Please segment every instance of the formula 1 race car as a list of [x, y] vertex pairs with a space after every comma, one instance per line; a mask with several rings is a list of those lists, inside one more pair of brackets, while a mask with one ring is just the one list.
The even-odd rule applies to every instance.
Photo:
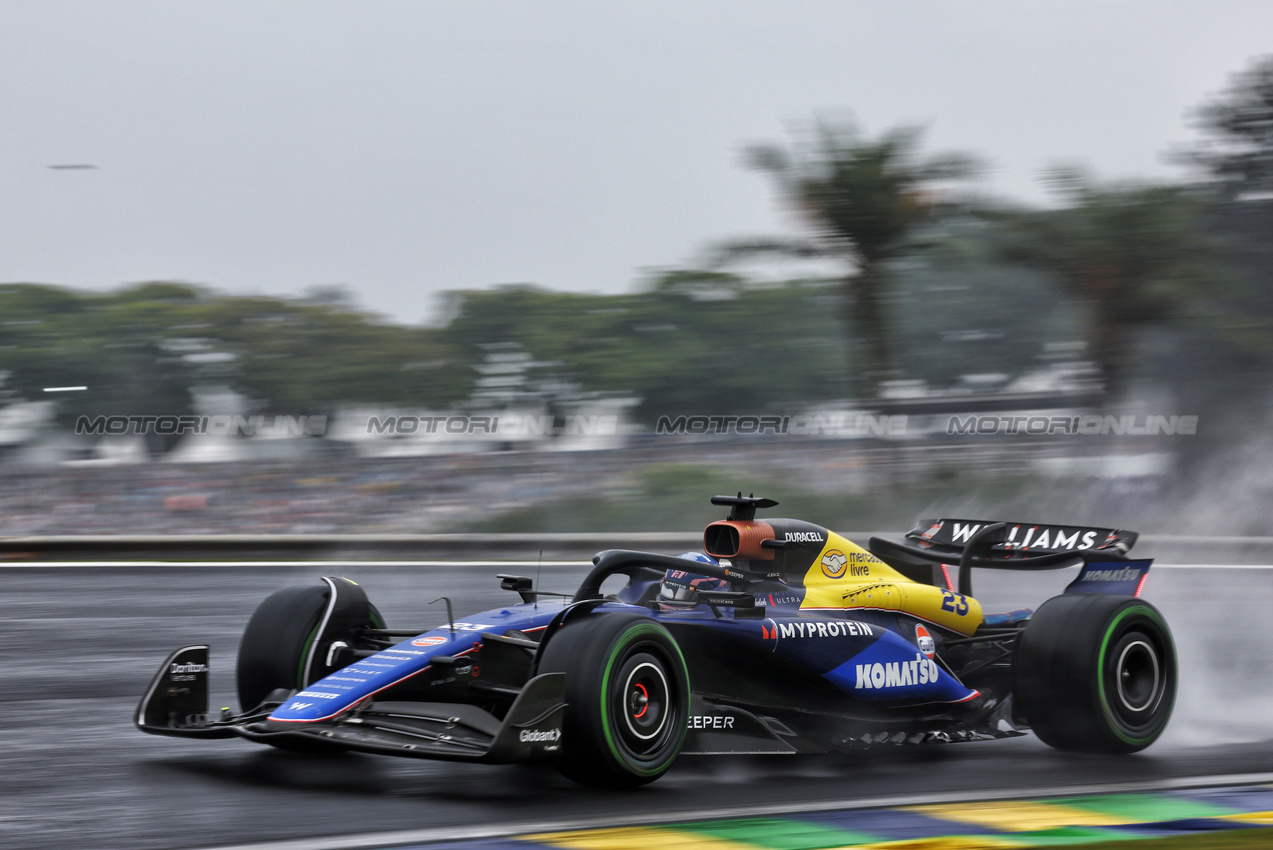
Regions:
[[[139, 704], [135, 722], [145, 733], [204, 738], [241, 737], [287, 749], [342, 749], [419, 758], [502, 763], [547, 759], [576, 782], [632, 787], [657, 779], [682, 754], [826, 752], [873, 745], [993, 739], [1033, 732], [1047, 744], [1063, 750], [1131, 753], [1152, 744], [1168, 723], [1177, 687], [1176, 658], [1170, 631], [1159, 611], [1139, 597], [1151, 562], [1126, 557], [1137, 534], [1113, 529], [949, 519], [922, 521], [900, 541], [872, 538], [865, 549], [814, 523], [755, 517], [776, 501], [739, 495], [712, 498], [731, 512], [705, 529], [703, 552], [680, 557], [624, 550], [603, 551], [574, 595], [540, 592], [527, 577], [502, 575], [500, 584], [522, 601], [427, 630], [388, 628], [359, 585], [343, 577], [279, 591], [260, 604], [243, 634], [236, 672], [242, 714], [208, 715], [208, 646], [185, 646], [168, 657]], [[1064, 593], [1031, 610], [988, 615], [971, 595], [972, 568], [1036, 570], [1080, 567]], [[622, 590], [603, 596], [602, 583], [613, 574], [627, 577]]]

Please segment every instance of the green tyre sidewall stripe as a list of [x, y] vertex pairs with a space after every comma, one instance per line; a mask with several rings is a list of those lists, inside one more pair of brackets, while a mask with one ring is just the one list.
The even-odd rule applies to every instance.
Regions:
[[[243, 711], [255, 707], [270, 692], [277, 689], [303, 689], [328, 672], [323, 664], [312, 665], [310, 679], [306, 679], [307, 661], [311, 655], [324, 651], [320, 641], [324, 614], [330, 603], [330, 589], [325, 585], [304, 585], [286, 588], [272, 594], [258, 605], [244, 630], [240, 643], [235, 673], [236, 685]], [[374, 626], [384, 628], [384, 617], [369, 601], [367, 618]], [[339, 635], [341, 639], [353, 643], [354, 635]]]
[[311, 652], [321, 624], [321, 614], [319, 623], [315, 624], [304, 644], [298, 660], [298, 665], [296, 675], [297, 689], [302, 690], [309, 684], [305, 680], [304, 674], [306, 666], [306, 662]]
[[[296, 675], [297, 689], [302, 690], [312, 682], [306, 682], [304, 676], [310, 654], [322, 623], [322, 617], [320, 613], [319, 620], [311, 631], [304, 644], [298, 662], [298, 666]], [[386, 628], [385, 620], [378, 610], [374, 605], [369, 605], [369, 620], [374, 628]], [[324, 678], [320, 676], [316, 678]]]
[[[1110, 731], [1126, 744], [1137, 746], [1148, 745], [1161, 733], [1171, 715], [1177, 688], [1166, 688], [1176, 678], [1176, 664], [1174, 643], [1165, 621], [1156, 610], [1144, 605], [1133, 605], [1121, 611], [1107, 627], [1100, 646], [1096, 669], [1100, 708]], [[1164, 688], [1170, 691], [1163, 696], [1170, 701], [1160, 719], [1144, 735], [1136, 736], [1126, 734], [1121, 723], [1110, 708], [1105, 683], [1105, 664], [1108, 650], [1113, 638], [1120, 633], [1120, 624], [1132, 615], [1141, 615], [1155, 623], [1160, 628], [1160, 636], [1165, 642], [1164, 651]]]
[[[616, 637], [609, 650], [599, 692], [601, 724], [607, 747], [614, 758], [628, 770], [635, 774], [646, 777], [660, 774], [679, 753], [687, 733], [686, 715], [690, 692], [688, 673], [683, 655], [674, 639], [660, 625], [650, 622], [634, 624]], [[629, 654], [628, 650], [632, 647], [632, 638], [644, 634], [666, 636], [676, 654], [682, 675], [676, 684], [679, 691], [675, 713], [681, 715], [675, 743], [669, 750], [667, 755], [652, 766], [646, 767], [630, 758], [617, 743], [611, 730], [612, 719], [609, 702], [611, 677], [617, 663]]]

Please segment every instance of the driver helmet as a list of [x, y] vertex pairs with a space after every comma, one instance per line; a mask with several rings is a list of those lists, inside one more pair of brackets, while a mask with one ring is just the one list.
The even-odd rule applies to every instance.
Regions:
[[[727, 590], [730, 584], [727, 580], [695, 573], [688, 570], [667, 570], [662, 581], [659, 596], [660, 602], [677, 603], [685, 604], [692, 601], [696, 591]], [[702, 552], [685, 552], [676, 557], [690, 561], [714, 565], [719, 565], [717, 560]]]

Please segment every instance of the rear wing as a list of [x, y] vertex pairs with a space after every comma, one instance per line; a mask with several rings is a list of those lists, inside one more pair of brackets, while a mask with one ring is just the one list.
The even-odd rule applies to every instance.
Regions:
[[1139, 534], [1130, 531], [1086, 526], [1072, 526], [1031, 523], [957, 519], [936, 519], [919, 521], [904, 537], [922, 548], [962, 553], [975, 537], [986, 531], [987, 550], [995, 556], [1011, 560], [1046, 554], [1091, 550], [1099, 550], [1106, 554], [1113, 552], [1125, 556], [1137, 540]]
[[[971, 568], [1022, 570], [1058, 569], [1081, 565], [1128, 562], [1127, 554], [1137, 539], [1137, 533], [1118, 529], [1033, 523], [941, 518], [920, 521], [899, 541], [871, 537], [868, 549], [878, 557], [908, 574], [917, 570], [927, 570], [934, 580], [928, 583], [952, 585], [949, 568], [958, 567], [958, 593], [971, 594]], [[938, 569], [945, 581], [935, 581]]]

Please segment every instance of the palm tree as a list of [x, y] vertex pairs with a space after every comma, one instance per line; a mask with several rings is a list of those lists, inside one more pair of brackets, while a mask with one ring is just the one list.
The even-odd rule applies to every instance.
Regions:
[[1243, 72], [1235, 76], [1227, 90], [1198, 110], [1195, 117], [1198, 125], [1209, 136], [1194, 150], [1186, 153], [1180, 158], [1202, 166], [1216, 179], [1231, 197], [1247, 193], [1265, 193], [1273, 191], [1273, 56], [1266, 56], [1256, 61]]
[[777, 145], [758, 145], [747, 150], [748, 166], [773, 176], [783, 197], [796, 209], [810, 232], [804, 238], [737, 241], [721, 246], [720, 258], [730, 260], [765, 253], [802, 257], [832, 257], [848, 266], [842, 279], [844, 322], [855, 350], [851, 362], [864, 365], [857, 379], [859, 392], [875, 394], [882, 380], [895, 373], [885, 301], [891, 281], [888, 264], [905, 252], [917, 227], [932, 219], [942, 206], [935, 189], [939, 183], [971, 176], [977, 164], [968, 156], [950, 154], [921, 160], [917, 153], [921, 131], [915, 128], [897, 128], [876, 139], [866, 139], [852, 123], [816, 123], [809, 138], [799, 139], [790, 149]]
[[1052, 187], [1062, 204], [1055, 209], [999, 211], [1000, 254], [1007, 260], [1048, 272], [1085, 314], [1087, 354], [1102, 372], [1107, 400], [1116, 401], [1124, 390], [1133, 359], [1139, 330], [1175, 322], [1208, 329], [1232, 322], [1219, 311], [1221, 296], [1235, 292], [1236, 280], [1221, 264], [1221, 244], [1201, 225], [1207, 199], [1195, 189], [1174, 185], [1099, 185], [1077, 171], [1060, 171], [1052, 176]]

